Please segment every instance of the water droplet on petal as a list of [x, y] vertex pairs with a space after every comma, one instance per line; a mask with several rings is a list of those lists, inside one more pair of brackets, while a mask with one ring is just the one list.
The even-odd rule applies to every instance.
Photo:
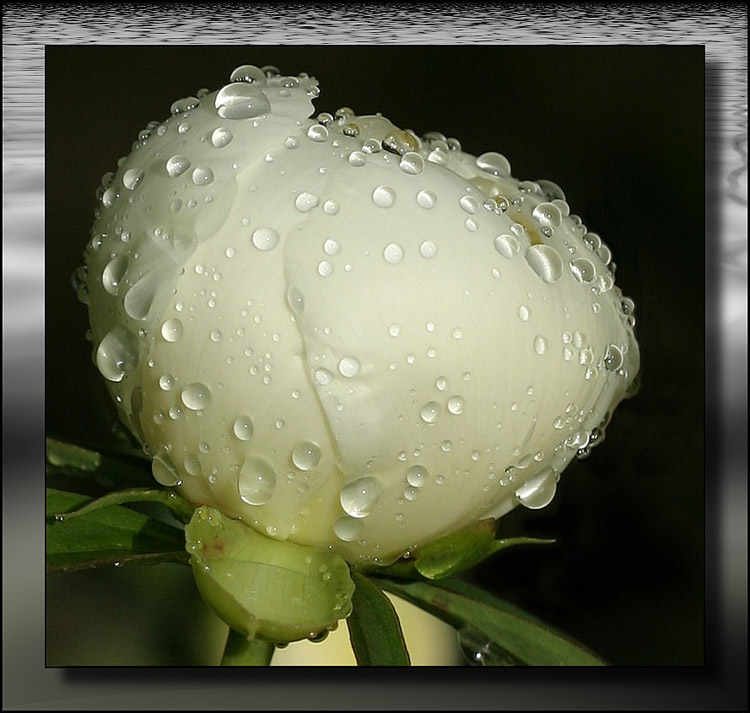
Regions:
[[378, 207], [387, 208], [393, 206], [396, 200], [396, 194], [394, 189], [390, 187], [382, 185], [374, 189], [372, 196], [373, 201]]
[[171, 487], [179, 484], [180, 479], [176, 468], [163, 448], [159, 450], [152, 463], [152, 472], [155, 479], [158, 483], [166, 487]]
[[205, 167], [196, 167], [192, 173], [192, 180], [195, 185], [201, 186], [210, 185], [214, 179], [213, 171], [209, 168]]
[[345, 542], [350, 542], [355, 540], [360, 534], [363, 528], [363, 523], [361, 520], [348, 517], [341, 517], [335, 521], [333, 528], [336, 535], [339, 539]]
[[319, 262], [317, 270], [319, 275], [323, 277], [329, 277], [333, 272], [333, 265], [330, 261], [323, 261]]
[[496, 251], [505, 258], [510, 259], [520, 252], [520, 245], [517, 238], [513, 235], [503, 234], [495, 238], [493, 243]]
[[266, 251], [273, 249], [279, 243], [279, 234], [274, 229], [266, 227], [262, 227], [255, 230], [252, 236], [253, 245], [259, 250]]
[[166, 391], [170, 391], [173, 387], [175, 383], [175, 377], [168, 373], [163, 375], [159, 379], [159, 385], [162, 390]]
[[363, 518], [369, 515], [379, 496], [381, 491], [381, 486], [378, 480], [371, 476], [365, 476], [354, 481], [345, 486], [341, 491], [340, 496], [340, 502], [343, 509], [348, 515], [354, 518]]
[[210, 140], [213, 146], [217, 148], [222, 148], [229, 144], [233, 138], [233, 134], [227, 129], [223, 127], [219, 127], [212, 132]]
[[404, 250], [399, 244], [391, 243], [385, 247], [383, 254], [385, 261], [390, 264], [397, 264], [401, 262], [404, 256]]
[[425, 162], [421, 155], [416, 152], [410, 151], [403, 154], [399, 163], [399, 168], [406, 173], [412, 175], [418, 175], [424, 170]]
[[501, 154], [494, 152], [486, 152], [479, 156], [476, 160], [477, 167], [484, 171], [500, 177], [509, 177], [511, 174], [511, 167], [507, 158]]
[[422, 408], [420, 416], [423, 421], [430, 424], [435, 423], [439, 417], [440, 409], [440, 405], [434, 401], [430, 401]]
[[139, 358], [138, 340], [135, 336], [122, 327], [115, 327], [103, 338], [96, 352], [96, 364], [101, 374], [108, 380], [114, 382], [120, 382], [124, 375], [136, 368]]
[[548, 344], [547, 340], [543, 336], [537, 335], [534, 340], [534, 350], [538, 355], [542, 355], [546, 352]]
[[308, 212], [317, 206], [319, 202], [319, 198], [317, 195], [307, 192], [302, 192], [295, 198], [295, 208], [301, 212]]
[[558, 480], [558, 475], [551, 469], [545, 469], [527, 481], [514, 492], [519, 502], [524, 506], [530, 509], [540, 509], [548, 505], [554, 497]]
[[183, 333], [183, 326], [181, 321], [176, 318], [166, 320], [162, 325], [161, 330], [162, 337], [165, 341], [174, 343], [179, 340]]
[[464, 399], [460, 396], [457, 395], [450, 398], [447, 405], [448, 409], [451, 414], [458, 415], [462, 413], [464, 409]]
[[607, 347], [607, 351], [604, 360], [605, 368], [609, 371], [616, 371], [622, 367], [624, 360], [624, 358], [622, 350], [614, 344], [611, 344]]
[[341, 359], [338, 365], [338, 369], [342, 376], [349, 378], [356, 376], [360, 371], [361, 366], [359, 360], [354, 357], [348, 356]]
[[129, 288], [124, 297], [123, 304], [126, 313], [132, 318], [140, 321], [144, 320], [147, 316], [159, 285], [158, 277], [153, 274], [145, 275]]
[[474, 196], [468, 195], [463, 195], [459, 200], [459, 204], [462, 210], [470, 215], [474, 215], [478, 211], [480, 206], [478, 200]]
[[261, 457], [251, 456], [245, 460], [238, 476], [238, 491], [242, 500], [251, 505], [262, 505], [269, 501], [273, 494], [276, 486], [276, 475], [271, 465]]
[[173, 178], [177, 177], [183, 174], [191, 165], [189, 159], [182, 155], [174, 155], [166, 161], [165, 167], [169, 176]]
[[541, 225], [553, 228], [559, 226], [562, 220], [562, 215], [560, 210], [554, 203], [545, 202], [537, 205], [532, 211], [532, 215]]
[[247, 416], [240, 416], [233, 422], [232, 430], [236, 438], [241, 441], [247, 441], [251, 439], [254, 432], [254, 426], [251, 418]]
[[266, 86], [267, 82], [265, 73], [259, 68], [253, 65], [241, 65], [232, 71], [230, 78], [231, 82], [240, 82], [254, 83], [260, 86]]
[[420, 254], [425, 258], [430, 259], [436, 256], [437, 250], [437, 246], [432, 240], [428, 240], [421, 243], [420, 248]]
[[426, 189], [420, 191], [417, 195], [416, 199], [419, 206], [424, 209], [433, 209], [437, 202], [437, 196], [433, 191]]
[[577, 281], [581, 283], [590, 283], [595, 278], [596, 274], [594, 264], [586, 258], [577, 258], [572, 260], [569, 265], [571, 272]]
[[141, 181], [144, 175], [144, 170], [132, 168], [124, 172], [122, 180], [124, 187], [131, 191], [134, 190]]
[[321, 457], [321, 450], [315, 443], [309, 442], [302, 442], [295, 447], [291, 454], [292, 461], [296, 468], [302, 471], [307, 471], [311, 470], [317, 466]]
[[264, 92], [254, 84], [248, 84], [244, 82], [237, 82], [225, 86], [216, 94], [215, 105], [217, 112], [222, 118], [239, 120], [258, 117], [270, 111], [270, 104]]
[[186, 386], [181, 393], [181, 398], [186, 407], [196, 411], [204, 409], [210, 403], [211, 395], [210, 389], [204, 384], [199, 382], [195, 382]]
[[331, 372], [324, 368], [320, 368], [315, 370], [314, 375], [315, 380], [318, 384], [323, 385], [327, 385], [331, 383], [333, 378]]
[[327, 127], [321, 124], [315, 124], [310, 126], [307, 132], [307, 135], [310, 140], [317, 142], [322, 142], [326, 141], [329, 137], [329, 131]]
[[128, 268], [128, 259], [126, 255], [121, 255], [112, 259], [105, 267], [102, 274], [102, 285], [107, 292], [112, 295], [117, 295], [121, 280]]
[[407, 481], [411, 487], [419, 488], [425, 485], [429, 474], [427, 469], [421, 465], [415, 465], [408, 469], [406, 476]]
[[559, 254], [553, 247], [542, 244], [535, 244], [530, 246], [526, 249], [525, 258], [529, 266], [545, 283], [552, 283], [556, 281], [561, 277], [563, 268], [563, 261]]

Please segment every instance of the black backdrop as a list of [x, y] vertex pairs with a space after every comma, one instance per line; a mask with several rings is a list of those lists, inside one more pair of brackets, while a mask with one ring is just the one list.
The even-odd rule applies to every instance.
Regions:
[[[413, 46], [55, 46], [46, 48], [46, 363], [47, 430], [51, 434], [95, 443], [108, 437], [108, 404], [102, 381], [91, 361], [85, 310], [71, 290], [70, 275], [80, 263], [93, 216], [95, 188], [150, 120], [167, 118], [172, 101], [204, 88], [218, 89], [238, 64], [275, 65], [288, 75], [305, 71], [321, 80], [318, 112], [350, 105], [358, 114], [381, 112], [396, 124], [422, 133], [433, 130], [458, 138], [467, 152], [499, 151], [509, 158], [516, 178], [553, 180], [562, 187], [573, 210], [613, 248], [618, 284], [635, 302], [643, 368], [641, 393], [617, 409], [603, 445], [565, 471], [553, 504], [541, 511], [516, 510], [501, 520], [501, 533], [556, 537], [558, 545], [500, 554], [473, 573], [478, 582], [579, 638], [615, 665], [695, 665], [704, 662], [704, 312], [706, 271], [704, 241], [704, 54], [699, 46]], [[96, 572], [52, 577], [48, 582], [48, 664], [97, 663], [96, 655], [65, 622], [107, 613], [127, 573]], [[168, 645], [152, 634], [155, 653], [149, 661], [166, 664], [210, 663], [175, 639]], [[153, 592], [149, 577], [139, 573], [128, 590], [146, 606]], [[167, 624], [183, 622], [172, 612]], [[139, 663], [123, 653], [122, 663]], [[186, 609], [196, 604], [185, 595]]]

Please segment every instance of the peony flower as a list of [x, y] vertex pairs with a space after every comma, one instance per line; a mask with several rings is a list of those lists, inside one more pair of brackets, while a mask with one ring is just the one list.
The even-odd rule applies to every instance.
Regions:
[[312, 117], [318, 82], [305, 74], [289, 77], [248, 65], [236, 69], [226, 87], [175, 102], [168, 120], [149, 124], [113, 174], [105, 176], [86, 260], [84, 300], [88, 302], [95, 361], [123, 418], [153, 460], [153, 477], [197, 506], [207, 506], [269, 538], [332, 551], [353, 564], [383, 565], [481, 519], [499, 517], [519, 504], [535, 509], [550, 503], [564, 467], [601, 440], [614, 408], [630, 392], [640, 364], [631, 303], [615, 285], [609, 248], [570, 211], [561, 188], [549, 181], [513, 179], [508, 160], [500, 153], [467, 154], [456, 140], [433, 131], [420, 137], [380, 116], [357, 116], [349, 107]]

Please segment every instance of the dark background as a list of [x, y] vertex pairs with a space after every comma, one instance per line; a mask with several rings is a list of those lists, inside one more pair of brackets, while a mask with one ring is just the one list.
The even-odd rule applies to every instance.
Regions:
[[[704, 48], [695, 46], [522, 47], [356, 46], [149, 47], [150, 46], [55, 46], [46, 48], [46, 385], [48, 434], [95, 444], [108, 438], [110, 409], [103, 382], [91, 361], [91, 345], [84, 338], [88, 317], [70, 287], [70, 275], [80, 263], [93, 218], [95, 188], [150, 120], [167, 118], [171, 103], [202, 88], [218, 89], [238, 64], [275, 65], [286, 75], [305, 71], [321, 80], [316, 112], [351, 106], [358, 114], [381, 112], [399, 126], [423, 133], [432, 129], [460, 139], [463, 149], [475, 155], [494, 149], [507, 156], [518, 179], [551, 179], [563, 187], [572, 210], [611, 247], [617, 267], [617, 284], [634, 300], [642, 359], [642, 391], [616, 411], [603, 444], [565, 471], [554, 502], [541, 512], [518, 509], [500, 520], [500, 534], [555, 537], [557, 545], [502, 553], [475, 570], [474, 580], [583, 641], [614, 665], [701, 665], [704, 660], [704, 312], [706, 267], [704, 253]], [[151, 569], [57, 575], [47, 580], [48, 665], [212, 663], [190, 624], [202, 609], [187, 572], [166, 565]]]

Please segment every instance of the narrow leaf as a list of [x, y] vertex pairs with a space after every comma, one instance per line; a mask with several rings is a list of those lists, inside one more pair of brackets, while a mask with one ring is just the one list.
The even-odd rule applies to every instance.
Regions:
[[352, 600], [353, 610], [347, 621], [351, 643], [359, 666], [410, 666], [410, 660], [397, 614], [391, 602], [373, 581], [354, 571], [352, 577], [356, 586]]
[[184, 548], [184, 534], [182, 530], [130, 509], [117, 505], [95, 511], [62, 521], [55, 519], [55, 514], [65, 512], [90, 502], [86, 496], [47, 488], [46, 559], [48, 573], [67, 571], [116, 564], [170, 561], [187, 563], [188, 558]]
[[58, 486], [57, 481], [80, 481], [89, 485], [93, 483], [108, 490], [149, 486], [153, 486], [154, 482], [149, 464], [141, 457], [135, 457], [129, 453], [117, 453], [109, 454], [50, 438], [46, 438], [48, 484]]
[[136, 502], [155, 502], [163, 505], [179, 520], [185, 524], [190, 521], [194, 510], [191, 505], [173, 491], [166, 489], [139, 488], [130, 490], [116, 491], [91, 501], [69, 512], [55, 514], [55, 519], [59, 521], [68, 520], [107, 507]]
[[443, 581], [439, 583], [423, 581], [405, 582], [377, 579], [380, 587], [417, 605], [453, 626], [464, 639], [471, 639], [471, 645], [483, 657], [483, 662], [492, 665], [571, 666], [604, 666], [604, 661], [584, 647], [534, 617], [470, 584], [454, 580]]
[[275, 649], [275, 644], [259, 639], [249, 639], [244, 635], [230, 628], [222, 659], [221, 666], [269, 666]]

